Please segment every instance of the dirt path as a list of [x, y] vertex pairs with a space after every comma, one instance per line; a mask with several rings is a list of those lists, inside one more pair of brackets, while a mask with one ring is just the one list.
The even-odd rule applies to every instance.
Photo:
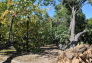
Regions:
[[[47, 49], [43, 53], [40, 53], [40, 54], [33, 54], [31, 53], [28, 55], [19, 56], [12, 59], [11, 63], [57, 63], [56, 61], [57, 61], [57, 57], [60, 50], [56, 49], [56, 47], [52, 45], [52, 46], [42, 47], [43, 49]], [[8, 58], [8, 56], [2, 56], [0, 57], [1, 60], [0, 61], [1, 63], [4, 61]], [[52, 47], [53, 46], [53, 47]]]
[[25, 55], [17, 57], [12, 60], [12, 63], [14, 63], [14, 61], [18, 61], [20, 63], [56, 63], [59, 50], [55, 49], [51, 50], [47, 50], [43, 53], [39, 54], [33, 54]]

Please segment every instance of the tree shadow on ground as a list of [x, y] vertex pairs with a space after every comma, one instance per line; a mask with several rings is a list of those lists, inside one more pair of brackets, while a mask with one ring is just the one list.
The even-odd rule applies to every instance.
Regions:
[[3, 62], [4, 63], [11, 63], [11, 62], [13, 59], [14, 58], [18, 56], [20, 56], [16, 53], [11, 55], [7, 58], [8, 59]]
[[34, 54], [41, 54], [46, 53], [44, 51], [48, 50], [59, 49], [55, 44], [50, 44], [52, 45], [47, 45], [39, 48], [35, 48], [31, 49], [33, 51], [30, 51]]
[[19, 53], [17, 53], [17, 52], [12, 54], [3, 62], [1, 63], [11, 63], [13, 59], [19, 56], [28, 55], [31, 53], [33, 54], [46, 55], [47, 54], [48, 55], [49, 54], [54, 55], [52, 54], [56, 55], [56, 53], [53, 53], [45, 52], [45, 50], [49, 50], [58, 49], [57, 47], [53, 47], [47, 46], [48, 47], [37, 48], [39, 49], [34, 49], [34, 51], [28, 52], [23, 54]]
[[26, 55], [27, 55], [27, 53], [23, 54], [17, 53], [18, 52], [14, 53], [13, 53], [3, 62], [1, 63], [11, 63], [13, 59], [19, 56]]

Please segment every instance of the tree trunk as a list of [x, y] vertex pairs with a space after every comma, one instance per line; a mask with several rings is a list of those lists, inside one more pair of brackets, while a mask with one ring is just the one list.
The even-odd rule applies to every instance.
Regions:
[[14, 16], [11, 21], [9, 33], [9, 41], [12, 41], [13, 39], [12, 32], [13, 34], [12, 30], [13, 32], [12, 28], [13, 28]]
[[74, 41], [75, 35], [75, 10], [73, 6], [72, 9], [72, 16], [70, 26], [70, 34], [71, 32], [70, 38], [70, 42]]
[[85, 30], [76, 34], [75, 33], [75, 23], [76, 23], [75, 19], [76, 11], [74, 7], [72, 7], [72, 14], [70, 26], [70, 42], [67, 47], [70, 48], [70, 47], [74, 47], [78, 44], [78, 40], [81, 35], [86, 32], [88, 31]]
[[27, 21], [27, 36], [26, 41], [27, 53], [29, 48], [29, 47], [28, 43], [29, 45], [29, 21]]
[[72, 11], [72, 15], [70, 25], [69, 29], [70, 33], [70, 39], [69, 37], [70, 43], [62, 45], [58, 45], [61, 47], [59, 48], [63, 48], [63, 50], [73, 47], [75, 47], [78, 43], [79, 37], [86, 32], [88, 31], [85, 30], [76, 34], [75, 33], [75, 28], [76, 24], [75, 26], [76, 21], [75, 20], [76, 12], [77, 12], [75, 8], [76, 7], [72, 7], [71, 9]]

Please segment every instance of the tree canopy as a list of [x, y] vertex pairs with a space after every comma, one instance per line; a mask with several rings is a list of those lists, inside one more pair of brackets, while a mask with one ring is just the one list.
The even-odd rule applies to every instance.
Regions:
[[[0, 45], [4, 45], [8, 43], [11, 44], [13, 44], [13, 47], [19, 52], [28, 52], [33, 50], [37, 48], [37, 49], [45, 45], [50, 44], [56, 44], [58, 47], [60, 43], [64, 45], [59, 47], [61, 47], [66, 49], [67, 48], [75, 46], [79, 43], [83, 42], [84, 43], [92, 43], [91, 34], [92, 36], [92, 19], [86, 19], [85, 15], [82, 10], [82, 6], [86, 3], [85, 2], [89, 1], [89, 5], [90, 4], [92, 3], [91, 0], [62, 0], [57, 1], [59, 2], [58, 4], [56, 0], [7, 0], [3, 1], [0, 1]], [[48, 11], [45, 7], [49, 7], [47, 6], [52, 6], [54, 8], [55, 12], [54, 16], [52, 17], [49, 16]], [[44, 7], [44, 9], [40, 8], [43, 7]]]

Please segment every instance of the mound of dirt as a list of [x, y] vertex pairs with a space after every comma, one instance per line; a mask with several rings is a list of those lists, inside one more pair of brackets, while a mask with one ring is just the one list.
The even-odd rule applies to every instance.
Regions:
[[60, 51], [60, 55], [58, 57], [57, 63], [92, 63], [92, 45], [82, 44], [83, 45], [79, 45], [73, 48], [68, 49], [64, 51]]

